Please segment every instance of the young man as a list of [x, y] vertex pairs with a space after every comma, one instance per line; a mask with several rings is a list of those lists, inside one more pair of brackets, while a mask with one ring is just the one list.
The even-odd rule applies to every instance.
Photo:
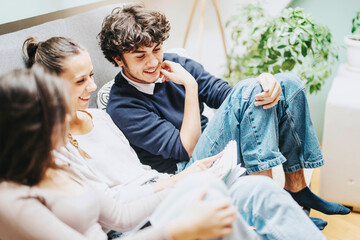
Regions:
[[[111, 90], [107, 110], [118, 127], [122, 130], [143, 163], [163, 172], [173, 173], [182, 170], [191, 162], [221, 152], [229, 140], [236, 139], [239, 151], [238, 162], [244, 166], [249, 174], [257, 174], [271, 176], [271, 168], [282, 163], [285, 173], [285, 188], [301, 206], [318, 210], [328, 214], [347, 214], [350, 210], [339, 204], [325, 201], [312, 193], [305, 183], [303, 168], [315, 168], [323, 165], [323, 159], [320, 148], [310, 117], [303, 84], [296, 76], [289, 74], [280, 74], [275, 77], [266, 73], [261, 75], [256, 79], [249, 79], [242, 81], [233, 88], [226, 82], [209, 74], [198, 62], [172, 54], [163, 54], [162, 44], [169, 36], [170, 25], [165, 16], [158, 12], [148, 10], [140, 6], [128, 6], [122, 9], [116, 9], [104, 20], [102, 29], [98, 36], [101, 48], [106, 58], [111, 62], [122, 69], [115, 78], [115, 83]], [[210, 107], [218, 109], [213, 119], [208, 123], [208, 119], [202, 115], [205, 103]]]

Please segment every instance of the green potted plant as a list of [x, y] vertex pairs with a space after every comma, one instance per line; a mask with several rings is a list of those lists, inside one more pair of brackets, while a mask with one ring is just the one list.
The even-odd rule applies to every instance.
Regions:
[[273, 74], [290, 71], [299, 76], [305, 83], [310, 93], [319, 91], [326, 80], [332, 72], [332, 67], [338, 59], [338, 48], [332, 43], [332, 36], [328, 28], [317, 23], [308, 15], [298, 8], [294, 9], [289, 8], [282, 11], [280, 15], [275, 17], [268, 16], [262, 8], [258, 5], [249, 5], [239, 10], [239, 14], [232, 17], [226, 24], [226, 28], [231, 28], [233, 44], [229, 56], [227, 64], [227, 72], [224, 77], [231, 83], [234, 84], [238, 81], [247, 77], [256, 76], [263, 72], [269, 72]]
[[350, 35], [346, 36], [344, 40], [347, 47], [347, 55], [348, 59], [347, 64], [347, 68], [354, 71], [360, 71], [360, 35], [355, 33], [360, 32], [360, 10], [353, 19], [352, 22], [352, 27], [351, 31], [352, 35]]

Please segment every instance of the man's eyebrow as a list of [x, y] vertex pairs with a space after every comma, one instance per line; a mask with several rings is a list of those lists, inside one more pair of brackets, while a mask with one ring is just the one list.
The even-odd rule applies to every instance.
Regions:
[[134, 51], [132, 52], [134, 53], [145, 53], [147, 51], [136, 50]]
[[[134, 51], [132, 52], [134, 53], [144, 53], [147, 51], [136, 50]], [[153, 49], [157, 48], [161, 43], [158, 43]]]

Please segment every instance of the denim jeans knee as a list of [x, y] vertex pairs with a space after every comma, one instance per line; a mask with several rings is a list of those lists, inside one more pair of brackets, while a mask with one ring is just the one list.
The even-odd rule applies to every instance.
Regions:
[[254, 105], [256, 95], [260, 93], [262, 89], [257, 79], [247, 79], [238, 83], [234, 88], [228, 97], [219, 108], [200, 138], [193, 154], [193, 160], [197, 160], [203, 158], [219, 153], [226, 145], [231, 140], [236, 140], [238, 145], [238, 162], [247, 168], [247, 172], [250, 173], [265, 170], [273, 167], [282, 163], [286, 160], [278, 150], [278, 134], [276, 110], [274, 108], [265, 110], [260, 106], [258, 107]]
[[256, 95], [262, 91], [262, 89], [257, 79], [247, 79], [240, 82], [235, 86], [230, 94], [225, 100], [216, 113], [201, 136], [194, 150], [192, 158], [186, 166], [189, 166], [193, 161], [214, 155], [223, 150], [227, 143], [231, 140], [236, 140], [238, 145], [238, 163], [240, 163], [247, 169], [247, 173], [251, 173], [266, 170], [283, 163], [285, 172], [291, 172], [296, 171], [302, 168], [314, 168], [323, 165], [323, 160], [318, 140], [313, 126], [311, 120], [306, 97], [304, 85], [298, 77], [289, 73], [282, 73], [275, 76], [280, 83], [282, 90], [279, 102], [274, 108], [264, 110], [261, 106], [254, 105]]
[[281, 97], [277, 106], [276, 106], [279, 122], [279, 150], [287, 160], [283, 165], [284, 171], [287, 172], [293, 172], [305, 168], [314, 168], [322, 166], [324, 162], [319, 143], [311, 119], [304, 85], [298, 77], [289, 73], [284, 73], [278, 74], [276, 76], [282, 87]]
[[230, 193], [235, 205], [242, 216], [250, 225], [255, 226], [257, 232], [261, 237], [261, 239], [287, 239], [302, 240], [306, 239], [310, 240], [321, 239], [325, 239], [325, 238], [308, 217], [286, 191], [285, 191], [276, 183], [268, 177], [262, 176], [246, 176], [238, 179], [236, 183], [230, 187]]

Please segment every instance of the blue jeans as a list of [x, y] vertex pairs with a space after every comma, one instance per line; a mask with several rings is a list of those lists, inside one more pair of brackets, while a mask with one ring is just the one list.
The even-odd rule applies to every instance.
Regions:
[[324, 162], [317, 137], [311, 121], [304, 86], [297, 76], [287, 73], [284, 73], [275, 75], [280, 84], [282, 89], [279, 102], [275, 107], [265, 110], [260, 106], [254, 106], [255, 96], [263, 91], [257, 79], [247, 79], [240, 82], [235, 86], [230, 94], [224, 101], [202, 134], [194, 150], [191, 160], [187, 163], [179, 164], [179, 171], [190, 165], [194, 161], [215, 155], [223, 150], [227, 143], [231, 140], [236, 140], [238, 147], [238, 162], [247, 169], [248, 174], [269, 169], [282, 163], [285, 172], [293, 172], [305, 168], [314, 168], [322, 166]]
[[[228, 198], [232, 198], [232, 203], [239, 213], [237, 220], [233, 224], [233, 233], [224, 239], [232, 240], [241, 239], [245, 239], [249, 240], [256, 239], [311, 240], [326, 239], [290, 195], [269, 178], [264, 176], [247, 176], [239, 178], [232, 186], [228, 187], [220, 180], [212, 174], [204, 172], [191, 175], [178, 183], [172, 191], [157, 208], [150, 219], [153, 226], [163, 226], [182, 214], [190, 203], [196, 198], [203, 189], [206, 189], [206, 193], [205, 201], [210, 201]], [[249, 226], [255, 226], [255, 231]]]

